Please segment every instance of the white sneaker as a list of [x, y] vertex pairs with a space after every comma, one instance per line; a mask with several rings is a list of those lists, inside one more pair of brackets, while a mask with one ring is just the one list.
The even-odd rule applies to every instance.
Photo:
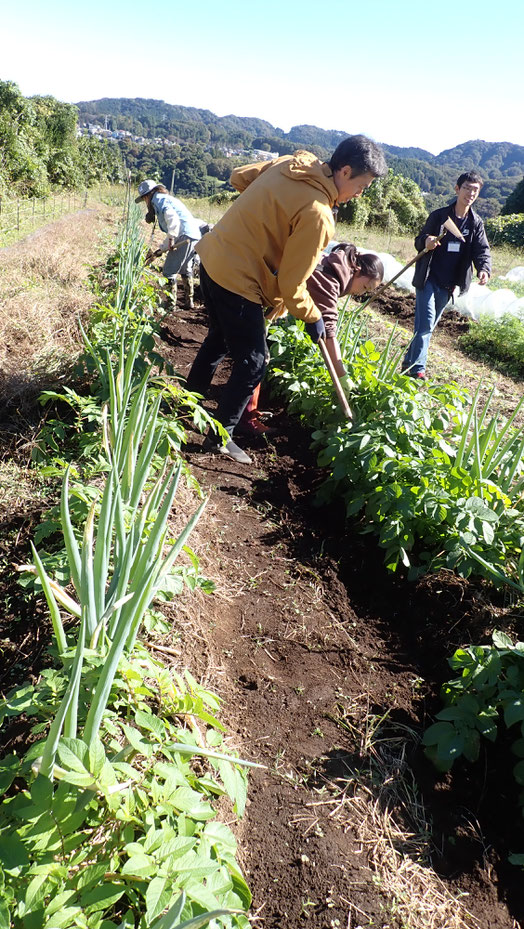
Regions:
[[202, 451], [226, 456], [239, 463], [246, 464], [251, 464], [252, 460], [249, 455], [245, 452], [231, 439], [224, 445], [218, 442], [215, 437], [207, 436], [202, 447]]

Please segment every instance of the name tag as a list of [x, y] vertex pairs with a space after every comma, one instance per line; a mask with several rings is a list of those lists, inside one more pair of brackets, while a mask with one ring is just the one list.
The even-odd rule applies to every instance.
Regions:
[[460, 250], [460, 243], [458, 242], [449, 242], [447, 247], [447, 251], [450, 252], [459, 252]]

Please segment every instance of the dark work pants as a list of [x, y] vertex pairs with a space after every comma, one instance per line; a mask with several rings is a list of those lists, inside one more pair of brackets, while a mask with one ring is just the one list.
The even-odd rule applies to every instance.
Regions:
[[229, 354], [233, 361], [231, 375], [222, 392], [216, 415], [217, 419], [231, 435], [241, 416], [250, 397], [262, 378], [266, 368], [266, 330], [262, 306], [229, 291], [214, 282], [200, 264], [200, 284], [203, 297], [209, 316], [209, 331], [197, 355], [187, 378], [187, 390], [205, 395], [220, 362]]

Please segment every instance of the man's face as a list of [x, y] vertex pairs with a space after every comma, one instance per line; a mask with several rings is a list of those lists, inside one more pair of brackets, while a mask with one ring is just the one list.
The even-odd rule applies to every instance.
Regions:
[[358, 197], [370, 186], [374, 179], [374, 175], [367, 173], [352, 177], [352, 168], [348, 165], [336, 170], [333, 175], [333, 179], [338, 192], [338, 203], [345, 203], [350, 199]]
[[478, 197], [480, 192], [481, 184], [465, 181], [460, 188], [456, 185], [455, 189], [457, 196], [457, 206], [463, 209], [469, 209]]

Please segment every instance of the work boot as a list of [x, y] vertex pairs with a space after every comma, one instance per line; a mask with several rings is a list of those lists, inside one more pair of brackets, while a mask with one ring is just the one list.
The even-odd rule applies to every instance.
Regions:
[[231, 438], [224, 446], [216, 436], [209, 434], [206, 437], [202, 446], [202, 451], [222, 455], [242, 464], [251, 464], [252, 460]]
[[184, 308], [190, 310], [194, 309], [194, 281], [192, 276], [188, 277], [182, 277], [182, 282], [184, 294]]
[[177, 306], [177, 281], [176, 277], [174, 278], [169, 278], [167, 286], [168, 294], [168, 301], [171, 305], [174, 310]]

